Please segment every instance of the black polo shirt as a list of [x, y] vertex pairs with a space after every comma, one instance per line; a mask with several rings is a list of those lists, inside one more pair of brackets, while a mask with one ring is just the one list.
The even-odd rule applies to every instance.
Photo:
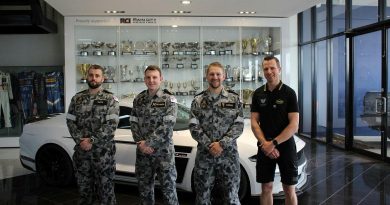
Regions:
[[258, 112], [260, 117], [260, 126], [267, 140], [272, 140], [284, 130], [289, 124], [288, 113], [295, 112], [299, 112], [296, 94], [294, 90], [281, 82], [279, 84], [272, 92], [268, 90], [266, 84], [255, 90], [252, 99], [251, 112]]

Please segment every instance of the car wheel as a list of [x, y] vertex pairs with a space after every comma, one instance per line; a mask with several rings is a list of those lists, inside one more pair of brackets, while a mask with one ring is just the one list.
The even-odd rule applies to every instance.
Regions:
[[65, 186], [70, 184], [74, 182], [73, 165], [71, 160], [67, 152], [62, 148], [58, 146], [53, 144], [48, 144], [50, 145], [46, 145], [39, 150], [36, 156], [36, 169], [38, 174], [44, 182], [49, 185], [58, 186]]

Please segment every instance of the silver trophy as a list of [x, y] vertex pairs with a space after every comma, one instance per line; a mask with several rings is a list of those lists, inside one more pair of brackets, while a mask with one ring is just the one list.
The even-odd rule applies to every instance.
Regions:
[[122, 55], [125, 54], [131, 54], [133, 49], [133, 42], [128, 40], [123, 40], [125, 41], [121, 41], [121, 49]]
[[191, 95], [196, 95], [197, 92], [200, 88], [195, 80], [191, 80], [191, 86], [193, 90], [190, 90], [189, 93]]
[[82, 42], [84, 43], [82, 43], [78, 45], [81, 50], [80, 52], [80, 56], [88, 56], [88, 51], [86, 51], [87, 47], [88, 49], [90, 45], [89, 43]]
[[129, 82], [130, 80], [128, 68], [128, 65], [120, 65], [120, 69], [121, 75], [120, 77], [122, 82]]
[[114, 50], [117, 46], [117, 44], [115, 43], [108, 43], [107, 42], [106, 47], [110, 49], [110, 51], [108, 51], [108, 55], [111, 56], [115, 56], [116, 55], [116, 51]]
[[93, 55], [98, 56], [104, 55], [103, 54], [101, 48], [105, 43], [101, 41], [94, 41], [90, 44], [96, 49], [93, 51]]
[[156, 41], [152, 40], [149, 40], [145, 42], [145, 49], [144, 53], [147, 55], [156, 55], [157, 53], [157, 45], [158, 45]]
[[266, 55], [271, 55], [274, 53], [271, 51], [272, 45], [272, 38], [271, 36], [267, 36], [266, 38], [265, 36], [263, 42], [264, 46], [264, 52], [262, 52]]
[[105, 79], [104, 82], [108, 83], [112, 83], [114, 82], [115, 74], [115, 68], [112, 66], [105, 66], [107, 67], [103, 67], [105, 75]]
[[169, 48], [171, 44], [170, 42], [161, 42], [161, 50], [162, 48], [161, 54], [164, 55], [169, 55]]

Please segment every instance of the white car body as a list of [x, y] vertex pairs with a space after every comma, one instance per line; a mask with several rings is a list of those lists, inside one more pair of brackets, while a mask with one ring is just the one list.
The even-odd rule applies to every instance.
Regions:
[[[50, 119], [30, 123], [25, 125], [23, 133], [20, 138], [20, 157], [22, 164], [27, 168], [37, 172], [37, 160], [42, 160], [37, 158], [38, 152], [49, 145], [64, 150], [67, 154], [68, 160], [72, 160], [73, 148], [75, 144], [68, 131], [66, 124], [65, 114], [61, 114]], [[174, 146], [175, 144], [176, 167], [178, 171], [177, 188], [183, 190], [192, 192], [192, 176], [197, 148], [197, 142], [193, 140], [188, 129], [180, 131], [174, 131], [173, 136]], [[117, 149], [116, 156], [116, 176], [115, 180], [118, 182], [133, 183], [137, 182], [135, 175], [136, 145], [132, 137], [131, 130], [120, 125], [116, 131], [115, 138]], [[245, 119], [245, 125], [243, 134], [238, 138], [237, 142], [241, 165], [247, 178], [247, 189], [245, 193], [253, 196], [257, 196], [261, 194], [260, 184], [256, 182], [256, 167], [255, 156], [257, 152], [256, 140], [251, 130], [249, 119]], [[307, 180], [307, 175], [306, 170], [307, 162], [303, 152], [305, 142], [295, 136], [297, 151], [299, 154], [298, 172], [299, 176], [298, 183], [296, 187], [298, 193], [301, 193], [304, 186]], [[277, 168], [275, 177], [273, 191], [275, 197], [283, 196], [283, 192], [278, 169]], [[121, 113], [122, 120], [127, 120], [128, 115]], [[38, 156], [53, 158], [50, 153]], [[50, 164], [50, 166], [57, 166], [58, 164]]]

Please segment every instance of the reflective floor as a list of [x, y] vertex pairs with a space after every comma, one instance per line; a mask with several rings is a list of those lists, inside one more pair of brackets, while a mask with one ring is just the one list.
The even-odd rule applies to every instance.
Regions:
[[[306, 192], [298, 197], [299, 204], [306, 204], [310, 205], [315, 204], [345, 205], [366, 204], [390, 204], [390, 164], [377, 161], [360, 155], [347, 152], [315, 142], [304, 139], [307, 143], [305, 150], [308, 161], [308, 184]], [[67, 204], [71, 205], [76, 204], [78, 196], [77, 190], [74, 186], [63, 188], [45, 186], [36, 175], [22, 168], [18, 159], [18, 148], [2, 148], [0, 151], [0, 205], [7, 204], [48, 205]], [[115, 188], [118, 204], [128, 205], [137, 204], [138, 196], [137, 187], [117, 184]], [[180, 204], [187, 205], [194, 204], [194, 194], [183, 192], [178, 192]], [[243, 205], [259, 204], [258, 197], [251, 197], [242, 202]], [[157, 189], [156, 198], [157, 204], [162, 204], [161, 197], [161, 193]], [[274, 204], [283, 204], [283, 201], [276, 200]]]

